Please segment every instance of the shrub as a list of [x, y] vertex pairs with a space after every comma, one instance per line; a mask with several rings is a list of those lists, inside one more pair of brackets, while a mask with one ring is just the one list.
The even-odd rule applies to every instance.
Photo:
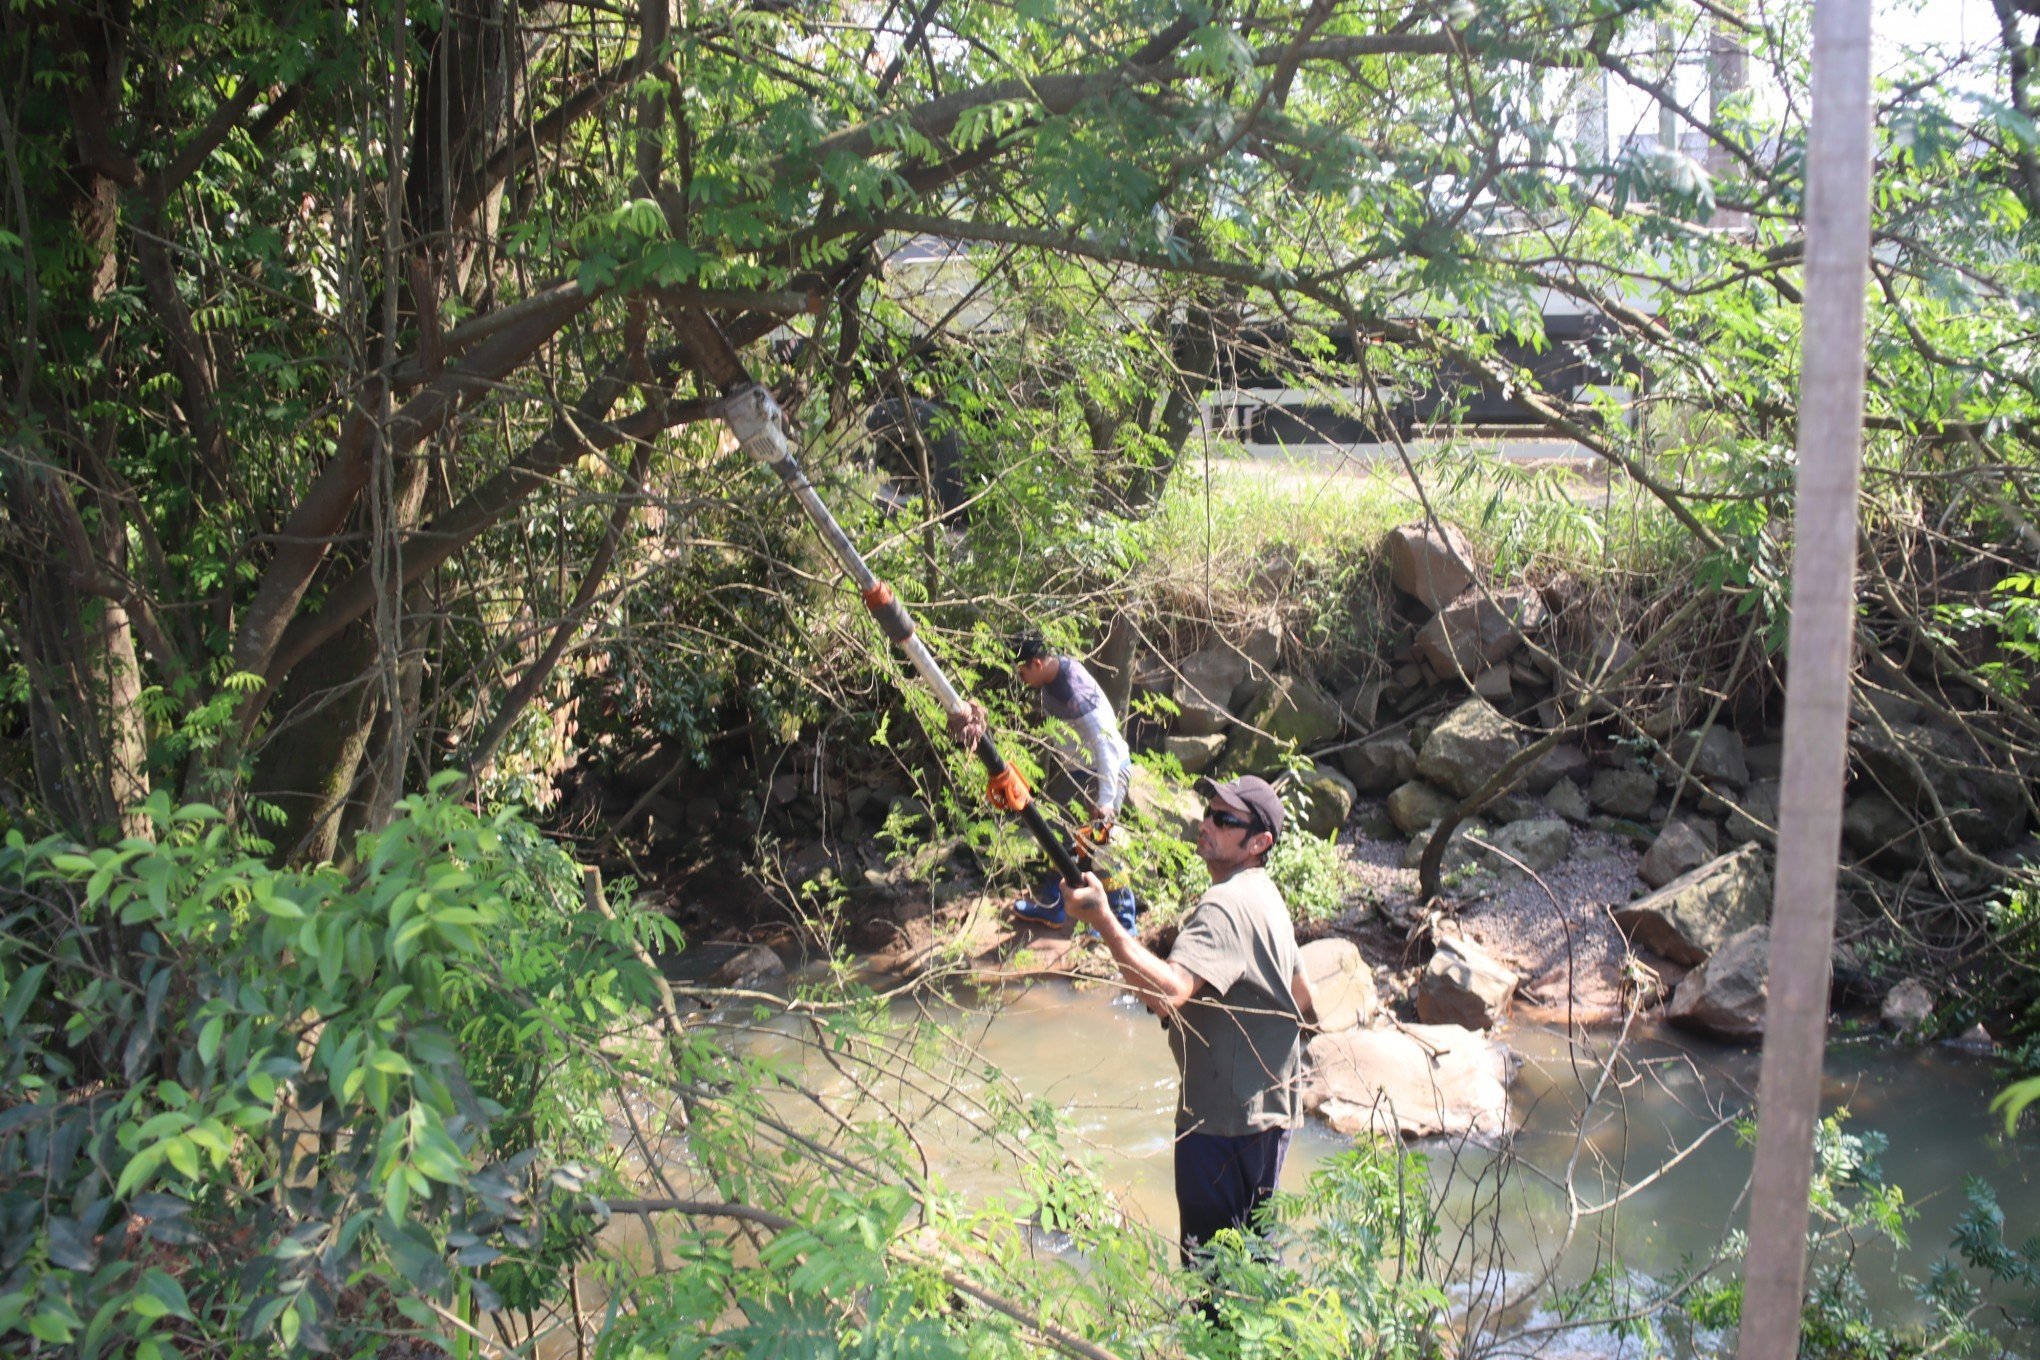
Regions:
[[1282, 837], [1269, 857], [1268, 872], [1283, 894], [1293, 921], [1300, 925], [1332, 920], [1344, 911], [1352, 876], [1345, 862], [1338, 855], [1335, 837], [1318, 837], [1299, 828]]
[[9, 1093], [0, 1116], [0, 1337], [147, 1358], [235, 1344], [356, 1352], [393, 1328], [438, 1330], [458, 1300], [486, 1309], [557, 1292], [561, 1269], [584, 1250], [594, 1219], [573, 1211], [570, 1196], [589, 1182], [571, 1161], [609, 1153], [586, 1052], [595, 1037], [641, 1010], [655, 986], [623, 925], [581, 910], [573, 863], [509, 812], [486, 819], [447, 799], [444, 777], [430, 793], [404, 800], [388, 828], [359, 842], [357, 870], [275, 871], [209, 807], [147, 803], [155, 835], [95, 849], [10, 835], [0, 855], [0, 1088]]

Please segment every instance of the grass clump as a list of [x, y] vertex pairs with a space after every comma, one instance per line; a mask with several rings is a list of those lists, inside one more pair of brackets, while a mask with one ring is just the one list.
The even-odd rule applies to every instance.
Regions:
[[1414, 455], [1415, 483], [1401, 464], [1254, 458], [1226, 445], [1180, 468], [1155, 516], [1140, 529], [1138, 563], [1128, 584], [1165, 631], [1234, 626], [1276, 607], [1303, 660], [1374, 653], [1398, 625], [1379, 547], [1388, 530], [1432, 513], [1465, 529], [1490, 580], [1537, 579], [1570, 573], [1589, 588], [1628, 592], [1670, 570], [1686, 547], [1682, 532], [1656, 504], [1611, 489], [1587, 467], [1514, 463], [1481, 445], [1453, 442]]

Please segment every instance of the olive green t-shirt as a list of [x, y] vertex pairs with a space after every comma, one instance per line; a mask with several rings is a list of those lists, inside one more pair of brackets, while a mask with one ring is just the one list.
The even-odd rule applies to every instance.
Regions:
[[1298, 1091], [1301, 1056], [1300, 1018], [1290, 986], [1299, 961], [1292, 924], [1280, 893], [1263, 869], [1249, 867], [1208, 890], [1186, 918], [1168, 958], [1206, 984], [1180, 1010], [1168, 1036], [1182, 1079], [1177, 1118], [1177, 1130], [1232, 1137], [1297, 1126], [1302, 1121]]

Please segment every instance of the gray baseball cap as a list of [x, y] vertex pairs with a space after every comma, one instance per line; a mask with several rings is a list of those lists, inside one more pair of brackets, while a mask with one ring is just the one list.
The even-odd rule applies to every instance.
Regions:
[[1272, 836], [1279, 839], [1284, 825], [1284, 812], [1279, 796], [1268, 782], [1257, 776], [1248, 775], [1222, 783], [1208, 778], [1199, 778], [1192, 787], [1198, 794], [1208, 800], [1215, 800], [1251, 812]]

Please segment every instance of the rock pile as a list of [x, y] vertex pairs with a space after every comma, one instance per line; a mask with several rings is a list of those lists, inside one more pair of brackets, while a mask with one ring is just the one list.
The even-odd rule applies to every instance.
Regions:
[[[1330, 834], [1367, 798], [1408, 843], [1404, 865], [1415, 866], [1440, 820], [1457, 821], [1443, 858], [1448, 890], [1460, 894], [1548, 870], [1569, 855], [1577, 828], [1612, 833], [1643, 851], [1633, 900], [1614, 915], [1634, 946], [1677, 978], [1669, 1012], [1682, 1022], [1741, 1039], [1755, 1036], [1768, 960], [1769, 850], [1778, 817], [1782, 750], [1772, 729], [1750, 741], [1711, 711], [1688, 711], [1673, 697], [1629, 724], [1582, 677], [1607, 675], [1637, 656], [1627, 638], [1564, 615], [1571, 591], [1486, 579], [1463, 531], [1447, 523], [1413, 523], [1390, 531], [1381, 548], [1410, 630], [1379, 672], [1332, 696], [1309, 675], [1281, 673], [1280, 627], [1257, 625], [1242, 639], [1216, 638], [1171, 666], [1155, 659], [1179, 714], [1162, 743], [1191, 773], [1284, 775], [1296, 752], [1315, 759], [1294, 797], [1311, 832]], [[1886, 703], [1859, 717], [1845, 839], [1863, 868], [1906, 869], [1960, 837], [1972, 850], [2000, 850], [2026, 833], [2025, 788], [1971, 739], [1921, 721], [1916, 707]], [[1508, 968], [1465, 942], [1443, 942], [1411, 991], [1419, 1016], [1480, 1030], [1500, 1019], [1518, 982]], [[1568, 723], [1567, 737], [1461, 821], [1456, 815], [1521, 749]]]
[[[1397, 620], [1379, 655], [1341, 661], [1323, 676], [1293, 664], [1303, 652], [1276, 611], [1187, 645], [1123, 658], [1117, 674], [1174, 716], [1131, 733], [1194, 775], [1259, 774], [1283, 782], [1301, 830], [1328, 837], [1359, 817], [1372, 835], [1401, 839], [1404, 865], [1415, 866], [1448, 820], [1444, 891], [1461, 904], [1594, 862], [1623, 861], [1605, 876], [1623, 881], [1629, 853], [1641, 852], [1627, 902], [1612, 913], [1642, 966], [1622, 965], [1624, 995], [1659, 1000], [1675, 1020], [1741, 1039], [1756, 1036], [1767, 974], [1772, 842], [1780, 813], [1781, 734], [1643, 657], [1617, 690], [1610, 679], [1640, 658], [1631, 640], [1596, 616], [1583, 588], [1486, 574], [1459, 527], [1426, 521], [1391, 530], [1382, 544]], [[1962, 892], [1981, 855], [2006, 851], [2028, 833], [2027, 773], [2008, 768], [1999, 753], [1892, 691], [1876, 691], [1856, 709], [1844, 834], [1856, 872], [1913, 875], [1933, 855], [1936, 880]], [[751, 837], [765, 825], [812, 845], [860, 847], [879, 829], [933, 824], [903, 770], [852, 769], [820, 744], [783, 749], [757, 781], [692, 779], [688, 753], [671, 741], [619, 761], [607, 775], [600, 812], [659, 842]], [[1388, 928], [1422, 937], [1396, 987], [1424, 1023], [1459, 1032], [1439, 1053], [1481, 1053], [1469, 1071], [1507, 1074], [1479, 1045], [1522, 995], [1579, 997], [1552, 966], [1439, 930], [1437, 904], [1397, 901]], [[831, 860], [785, 864], [789, 884], [829, 872], [860, 918], [883, 908], [904, 918], [909, 885], [884, 856], [849, 848]], [[1342, 1054], [1393, 1044], [1368, 1025], [1377, 1007], [1367, 967], [1346, 956], [1322, 963], [1324, 990], [1341, 994]], [[1202, 801], [1188, 788], [1138, 767], [1128, 823], [1192, 839]], [[1886, 1024], [1909, 1035], [1931, 1026], [1932, 997], [1910, 991], [1890, 997]], [[1375, 1110], [1385, 1086], [1363, 1101], [1359, 1077], [1325, 1099]], [[1298, 569], [1294, 559], [1270, 559], [1263, 574], [1271, 595]], [[1500, 772], [1533, 745], [1542, 753], [1504, 781]], [[1398, 1103], [1395, 1126], [1426, 1125]], [[1619, 885], [1576, 901], [1620, 900]], [[1392, 847], [1378, 861], [1383, 874], [1396, 874]]]

